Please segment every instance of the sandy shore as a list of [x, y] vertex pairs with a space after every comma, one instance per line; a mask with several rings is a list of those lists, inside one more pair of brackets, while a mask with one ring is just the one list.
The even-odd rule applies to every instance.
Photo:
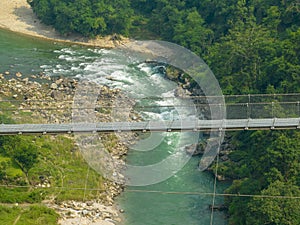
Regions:
[[60, 42], [66, 42], [79, 44], [84, 45], [101, 47], [106, 48], [113, 48], [117, 45], [121, 44], [128, 41], [127, 39], [121, 40], [122, 43], [111, 40], [109, 36], [101, 38], [93, 39], [89, 39], [74, 35], [66, 37], [61, 36], [53, 27], [41, 24], [33, 12], [26, 0], [1, 0], [0, 7], [1, 12], [0, 15], [0, 28], [7, 29], [16, 32], [32, 36], [50, 40], [54, 40]]

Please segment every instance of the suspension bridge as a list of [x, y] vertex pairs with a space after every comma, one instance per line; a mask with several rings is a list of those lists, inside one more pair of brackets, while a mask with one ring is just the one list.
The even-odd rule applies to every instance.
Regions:
[[[285, 129], [300, 129], [300, 94], [283, 94], [279, 95], [245, 95], [225, 96], [213, 96], [209, 105], [207, 102], [208, 97], [200, 96], [189, 97], [189, 104], [149, 105], [141, 105], [136, 103], [135, 106], [121, 105], [107, 105], [88, 107], [84, 105], [82, 107], [74, 106], [74, 102], [64, 102], [65, 108], [56, 108], [34, 107], [32, 101], [29, 107], [16, 107], [17, 104], [0, 108], [0, 111], [29, 111], [32, 113], [38, 111], [39, 113], [47, 111], [50, 118], [54, 115], [64, 115], [64, 119], [53, 122], [49, 119], [47, 123], [40, 123], [0, 124], [0, 135], [33, 134], [57, 134], [88, 133], [131, 132], [181, 132], [192, 131], [196, 132], [201, 131], [215, 131], [254, 130], [264, 130], [268, 129], [272, 130]], [[97, 111], [97, 107], [102, 109], [107, 109], [122, 113], [133, 109], [137, 111], [168, 110], [181, 108], [193, 111], [193, 114], [208, 114], [207, 118], [200, 118], [194, 117], [191, 119], [185, 119], [159, 120], [133, 121], [113, 121], [105, 122], [97, 121], [94, 117], [91, 121], [89, 114], [93, 114]], [[212, 111], [217, 112], [218, 116], [214, 118], [209, 118], [209, 115]], [[74, 117], [74, 112], [80, 115], [86, 119], [79, 120]], [[226, 104], [222, 105], [219, 100], [221, 97], [225, 99]], [[136, 98], [134, 102], [140, 102]]]
[[190, 121], [186, 120], [166, 121], [156, 121], [134, 122], [117, 122], [83, 123], [59, 124], [0, 124], [0, 135], [27, 134], [58, 134], [65, 133], [69, 134], [74, 133], [92, 133], [101, 132], [105, 133], [112, 132], [150, 132], [154, 131], [161, 132], [205, 131], [218, 130], [225, 130], [229, 131], [242, 130], [281, 129], [300, 129], [300, 118], [275, 118], [271, 119], [236, 119], [214, 120], [200, 120]]

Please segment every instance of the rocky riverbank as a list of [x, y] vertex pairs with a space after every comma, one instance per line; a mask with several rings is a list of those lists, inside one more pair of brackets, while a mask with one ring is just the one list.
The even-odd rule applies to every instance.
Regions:
[[46, 206], [53, 209], [60, 214], [61, 218], [58, 224], [69, 225], [79, 224], [82, 225], [110, 225], [122, 222], [121, 221], [120, 214], [123, 210], [117, 210], [116, 207], [104, 205], [103, 203], [99, 203], [96, 201], [76, 202], [78, 201], [68, 201], [57, 204], [49, 203], [48, 202], [44, 202]]
[[[169, 66], [167, 66], [164, 71], [166, 78], [171, 80], [177, 83], [178, 87], [175, 93], [176, 97], [181, 98], [185, 98], [190, 97], [197, 96], [197, 98], [193, 100], [196, 107], [197, 108], [198, 118], [210, 119], [210, 108], [207, 100], [204, 93], [200, 87], [192, 83], [188, 77], [185, 73], [179, 70]], [[218, 144], [219, 138], [210, 138], [210, 132], [203, 132], [203, 138], [199, 143], [190, 145], [185, 147], [185, 151], [189, 154], [193, 156], [202, 156], [207, 146], [208, 145], [213, 146]], [[220, 163], [227, 162], [229, 159], [229, 154], [233, 151], [234, 147], [230, 142], [231, 136], [226, 134], [223, 141], [220, 145], [219, 156]], [[211, 164], [206, 170], [216, 176], [218, 181], [225, 181], [230, 179], [222, 175], [217, 174], [213, 166]]]
[[[0, 74], [0, 100], [9, 102], [3, 112], [9, 111], [13, 119], [18, 123], [66, 123], [72, 121], [72, 108], [75, 91], [78, 84], [78, 80], [69, 78], [57, 77], [59, 78], [51, 78], [42, 74], [37, 75], [25, 76], [21, 73], [12, 74], [8, 71], [5, 71]], [[114, 199], [123, 191], [123, 185], [107, 180], [103, 180], [103, 187], [105, 191], [100, 194], [98, 199], [79, 202], [80, 201], [72, 201], [56, 202], [54, 198], [43, 201], [45, 205], [54, 209], [61, 217], [59, 224], [69, 225], [74, 224], [82, 225], [87, 224], [108, 225], [112, 225], [120, 222], [122, 210], [118, 209], [115, 205]], [[112, 90], [105, 86], [100, 86], [100, 95], [98, 98], [97, 105], [104, 105], [108, 107], [107, 110], [96, 110], [98, 118], [102, 121], [111, 121], [109, 108], [120, 91], [118, 90]], [[127, 147], [120, 143], [114, 144], [109, 150], [112, 157], [122, 161], [127, 152]], [[35, 188], [51, 188], [50, 182], [37, 184], [36, 183]], [[103, 135], [102, 138], [103, 142], [116, 141]], [[70, 139], [73, 136], [69, 135]]]

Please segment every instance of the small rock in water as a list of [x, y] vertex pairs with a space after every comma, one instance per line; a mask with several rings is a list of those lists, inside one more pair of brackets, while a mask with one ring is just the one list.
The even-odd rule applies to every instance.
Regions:
[[9, 75], [10, 74], [9, 71], [5, 71], [4, 73], [5, 75]]
[[17, 71], [16, 76], [20, 78], [21, 76], [22, 78], [22, 75], [19, 71], [18, 73]]

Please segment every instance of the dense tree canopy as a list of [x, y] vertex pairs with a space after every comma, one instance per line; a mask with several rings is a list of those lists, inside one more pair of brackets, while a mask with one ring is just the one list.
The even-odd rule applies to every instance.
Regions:
[[[236, 141], [235, 146], [238, 148], [229, 155], [231, 160], [220, 165], [220, 172], [225, 175], [235, 179], [231, 187], [227, 189], [227, 193], [238, 194], [262, 195], [266, 197], [243, 198], [229, 197], [226, 202], [229, 207], [230, 219], [230, 224], [250, 224], [270, 224], [274, 225], [289, 224], [298, 224], [300, 221], [299, 198], [288, 198], [289, 197], [300, 197], [300, 192], [299, 188], [300, 184], [300, 141], [300, 133], [295, 131], [256, 131], [249, 134], [248, 132], [237, 133], [233, 141]], [[282, 198], [277, 196], [286, 196], [287, 198]]]
[[22, 138], [15, 136], [10, 136], [6, 137], [1, 137], [0, 140], [0, 154], [1, 154], [10, 158], [16, 163], [25, 174], [27, 177], [29, 171], [38, 160], [38, 154], [37, 147], [29, 142], [26, 138], [22, 137]]
[[91, 37], [100, 34], [106, 34], [115, 33], [128, 34], [131, 22], [131, 19], [133, 12], [129, 5], [129, 0], [115, 0], [111, 1], [103, 0], [28, 0], [34, 11], [42, 21], [46, 24], [54, 26], [61, 33], [66, 35], [73, 32], [79, 33], [85, 36], [89, 36]]
[[111, 1], [105, 0], [28, 0], [34, 11], [43, 22], [53, 26], [64, 35], [74, 32], [79, 33], [85, 36], [92, 36], [118, 33], [136, 38], [154, 38], [174, 42], [188, 48], [205, 59], [219, 80], [225, 94], [282, 92], [293, 92], [300, 91], [300, 80], [299, 76], [300, 62], [300, 39], [300, 5], [298, 1], [250, 0], [205, 0], [201, 1], [185, 0], [115, 0]]

